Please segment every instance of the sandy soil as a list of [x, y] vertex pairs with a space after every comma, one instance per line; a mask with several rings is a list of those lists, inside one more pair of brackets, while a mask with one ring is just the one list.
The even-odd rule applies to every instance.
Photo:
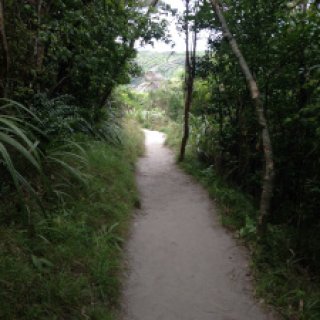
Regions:
[[139, 161], [137, 178], [142, 201], [142, 208], [138, 211], [134, 221], [127, 249], [129, 269], [124, 291], [123, 304], [124, 319], [129, 320], [268, 320], [275, 319], [264, 310], [253, 298], [246, 254], [246, 250], [238, 246], [233, 238], [220, 225], [213, 202], [209, 198], [206, 191], [176, 166], [172, 152], [163, 146], [164, 134], [146, 130], [146, 156]]

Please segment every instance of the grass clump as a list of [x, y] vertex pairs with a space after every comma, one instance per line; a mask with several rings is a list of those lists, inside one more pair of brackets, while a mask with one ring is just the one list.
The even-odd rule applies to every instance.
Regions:
[[[137, 158], [143, 151], [143, 136], [135, 124], [131, 121], [125, 124], [120, 145], [112, 145], [79, 135], [76, 140], [84, 149], [87, 165], [80, 168], [86, 180], [85, 185], [74, 184], [72, 189], [68, 190], [68, 196], [55, 203], [46, 203], [46, 217], [36, 211], [37, 207], [29, 208], [32, 218], [32, 233], [25, 224], [13, 223], [0, 225], [0, 319], [89, 319], [110, 320], [115, 318], [115, 312], [120, 292], [119, 274], [121, 267], [122, 238], [126, 231], [130, 214], [137, 200], [137, 194], [134, 179], [134, 164]], [[1, 207], [1, 211], [14, 212], [15, 208], [7, 200]], [[50, 174], [59, 177], [58, 172]], [[68, 175], [67, 170], [64, 175], [65, 180]]]

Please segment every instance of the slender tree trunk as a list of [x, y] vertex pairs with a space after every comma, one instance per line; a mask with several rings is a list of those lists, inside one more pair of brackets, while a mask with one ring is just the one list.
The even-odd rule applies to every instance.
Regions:
[[266, 220], [270, 213], [270, 205], [273, 193], [274, 183], [274, 166], [272, 145], [263, 103], [260, 94], [258, 86], [246, 61], [239, 48], [236, 40], [233, 36], [229, 29], [218, 0], [211, 0], [212, 6], [221, 24], [224, 37], [226, 38], [234, 54], [238, 60], [241, 69], [246, 79], [256, 111], [257, 116], [261, 131], [264, 154], [265, 166], [265, 170], [262, 185], [262, 192], [260, 202], [260, 212], [258, 222], [258, 232], [260, 236], [264, 234], [266, 229]]
[[196, 28], [193, 32], [192, 46], [192, 50], [190, 50], [189, 37], [189, 25], [188, 21], [189, 11], [189, 0], [186, 0], [186, 20], [185, 24], [186, 34], [186, 48], [185, 71], [186, 75], [185, 76], [185, 95], [184, 118], [184, 130], [180, 149], [180, 153], [178, 161], [181, 162], [185, 159], [185, 152], [187, 144], [189, 137], [190, 129], [189, 124], [190, 110], [192, 103], [193, 89], [194, 85], [196, 58], [197, 33]]
[[8, 44], [5, 30], [4, 15], [4, 5], [3, 0], [0, 0], [0, 33], [2, 49], [3, 61], [1, 76], [0, 81], [0, 97], [6, 97], [7, 95], [7, 87], [8, 75], [10, 64], [10, 60]]
[[184, 127], [180, 150], [179, 161], [180, 162], [184, 160], [186, 147], [189, 136], [189, 115], [192, 96], [190, 84], [191, 68], [190, 60], [189, 35], [189, 25], [188, 21], [189, 11], [189, 0], [186, 0], [186, 6], [185, 29], [185, 34], [186, 38], [185, 42], [186, 46], [185, 57], [185, 92], [184, 115]]
[[37, 18], [37, 28], [35, 32], [34, 47], [34, 57], [35, 69], [37, 73], [35, 81], [35, 85], [37, 92], [40, 92], [40, 86], [39, 77], [42, 67], [44, 56], [44, 46], [39, 39], [39, 33], [41, 24], [42, 16], [44, 13], [43, 2], [42, 0], [38, 0], [36, 4]]
[[186, 90], [185, 99], [184, 121], [184, 130], [183, 137], [181, 143], [180, 153], [178, 161], [180, 162], [184, 161], [185, 155], [186, 146], [189, 138], [189, 134], [190, 130], [189, 125], [189, 121], [190, 109], [192, 102], [192, 98], [193, 86], [188, 79]]

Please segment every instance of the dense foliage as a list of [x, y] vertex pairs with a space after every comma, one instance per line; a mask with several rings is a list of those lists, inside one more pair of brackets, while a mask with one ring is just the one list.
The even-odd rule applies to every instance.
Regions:
[[[128, 116], [137, 121], [142, 127], [154, 130], [165, 130], [171, 121], [181, 121], [181, 113], [183, 102], [183, 95], [181, 79], [175, 77], [172, 79], [167, 81], [163, 81], [160, 88], [144, 92], [137, 91], [134, 89], [126, 87], [121, 87], [115, 92], [119, 103], [123, 104]], [[158, 62], [153, 65], [156, 69], [158, 66]], [[155, 57], [159, 56], [155, 53]]]
[[[40, 193], [34, 186], [30, 186], [27, 176], [30, 167], [41, 173], [43, 162], [48, 162], [48, 148], [59, 141], [69, 139], [74, 133], [79, 132], [112, 142], [119, 141], [118, 136], [119, 126], [118, 119], [121, 112], [118, 105], [114, 107], [110, 99], [112, 91], [119, 84], [129, 82], [130, 76], [139, 71], [133, 59], [136, 53], [134, 46], [136, 40], [149, 43], [153, 38], [158, 39], [164, 35], [165, 22], [151, 19], [151, 13], [156, 9], [151, 5], [142, 1], [114, 1], [110, 0], [88, 1], [75, 0], [67, 1], [33, 1], [5, 1], [0, 7], [0, 63], [2, 72], [0, 74], [1, 141], [0, 158], [1, 163], [0, 172], [6, 177], [0, 181], [0, 190], [7, 190], [13, 183], [18, 190], [21, 184], [28, 192]], [[30, 166], [24, 165], [19, 159], [28, 159]], [[26, 190], [20, 190], [21, 195]]]
[[120, 84], [127, 83], [140, 70], [133, 60], [136, 54], [135, 41], [149, 42], [164, 36], [165, 24], [161, 19], [151, 19], [155, 1], [71, 0], [12, 0], [4, 1], [0, 0], [0, 243], [0, 319], [7, 319], [114, 319], [113, 308], [116, 304], [119, 291], [120, 249], [122, 235], [130, 212], [137, 201], [133, 173], [133, 162], [141, 151], [142, 136], [136, 124], [123, 125], [123, 105], [112, 97], [113, 89]]
[[[320, 35], [318, 5], [312, 1], [290, 4], [279, 1], [253, 1], [227, 2], [226, 17], [257, 80], [261, 91], [269, 123], [274, 152], [276, 172], [275, 190], [273, 200], [271, 223], [280, 227], [282, 225], [288, 234], [287, 257], [293, 253], [303, 266], [307, 266], [310, 270], [317, 270], [320, 264], [320, 248], [315, 238], [318, 234], [319, 220], [316, 213], [320, 187], [319, 164], [319, 44], [317, 40]], [[232, 55], [227, 43], [218, 36], [212, 41], [210, 50], [199, 65], [198, 75], [206, 81], [207, 101], [195, 106], [193, 113], [206, 121], [201, 121], [205, 134], [199, 133], [199, 148], [204, 152], [208, 162], [214, 164], [219, 173], [257, 198], [259, 194], [261, 170], [263, 169], [261, 155], [261, 142], [255, 113], [242, 75], [237, 62]], [[219, 29], [218, 23], [213, 27]]]
[[[1, 79], [2, 89], [8, 97], [18, 100], [30, 100], [37, 93], [45, 93], [50, 98], [63, 94], [71, 94], [76, 100], [76, 105], [89, 108], [103, 104], [115, 85], [128, 81], [128, 74], [136, 72], [134, 66], [130, 61], [136, 55], [131, 42], [142, 36], [149, 40], [152, 35], [158, 38], [162, 35], [162, 30], [157, 24], [152, 22], [142, 11], [142, 6], [139, 1], [114, 1], [110, 0], [92, 1], [40, 1], [6, 1], [4, 7], [4, 21], [6, 37], [8, 45], [8, 73]], [[4, 54], [1, 54], [1, 65], [5, 65]]]

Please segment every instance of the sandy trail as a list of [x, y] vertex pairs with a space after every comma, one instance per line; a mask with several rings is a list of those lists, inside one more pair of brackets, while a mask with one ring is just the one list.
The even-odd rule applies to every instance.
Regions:
[[127, 249], [129, 270], [125, 285], [123, 303], [124, 319], [129, 320], [265, 320], [275, 319], [260, 307], [253, 298], [245, 252], [220, 225], [214, 206], [206, 191], [175, 165], [173, 154], [163, 145], [164, 135], [158, 132], [146, 131], [146, 156], [140, 160], [138, 167], [138, 186], [141, 194], [142, 208], [136, 215]]

